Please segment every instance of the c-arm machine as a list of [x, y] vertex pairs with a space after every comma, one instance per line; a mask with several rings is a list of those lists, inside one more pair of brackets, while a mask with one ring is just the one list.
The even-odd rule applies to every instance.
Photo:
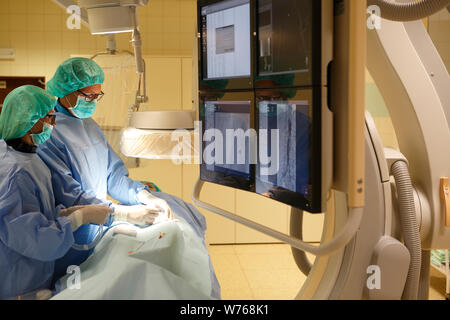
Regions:
[[[354, 27], [365, 29], [365, 20], [361, 21], [361, 2], [341, 1], [346, 9], [344, 14], [335, 19], [334, 62], [332, 96], [337, 103], [334, 116], [335, 136], [334, 154], [335, 158], [333, 189], [330, 193], [320, 247], [313, 247], [301, 241], [302, 211], [292, 208], [290, 235], [285, 235], [200, 201], [200, 193], [203, 182], [199, 180], [193, 190], [193, 202], [199, 206], [291, 244], [295, 260], [300, 268], [308, 277], [296, 299], [428, 299], [430, 249], [450, 249], [450, 210], [447, 179], [450, 174], [450, 77], [444, 65], [421, 21], [394, 22], [383, 19], [381, 30], [367, 30], [367, 35]], [[375, 81], [388, 108], [398, 139], [400, 150], [385, 149], [382, 144], [370, 114], [365, 113], [365, 125], [361, 126], [359, 110], [355, 103], [364, 106], [364, 92], [361, 66], [368, 69]], [[363, 173], [364, 196], [356, 194], [350, 179], [358, 176], [357, 170]], [[398, 7], [389, 12], [389, 19], [398, 18], [398, 10], [411, 5], [398, 3]], [[417, 6], [408, 16], [401, 15], [404, 20], [414, 20], [417, 16]], [[318, 255], [312, 266], [306, 257], [305, 251]], [[358, 129], [363, 143], [353, 140], [352, 134], [358, 134]], [[368, 0], [369, 4], [383, 4], [382, 1]], [[445, 1], [434, 1], [441, 9]], [[420, 1], [420, 5], [426, 5], [433, 1]], [[367, 61], [363, 60], [367, 49]], [[347, 126], [353, 121], [354, 126]]]

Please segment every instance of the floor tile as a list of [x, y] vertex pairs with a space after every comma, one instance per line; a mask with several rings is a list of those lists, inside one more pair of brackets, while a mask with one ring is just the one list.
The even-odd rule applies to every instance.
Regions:
[[234, 249], [237, 254], [248, 254], [269, 253], [289, 253], [290, 251], [290, 246], [286, 244], [241, 244], [237, 245], [233, 245]]
[[287, 254], [271, 253], [265, 254], [237, 254], [237, 256], [241, 265], [244, 269], [281, 269], [293, 269], [297, 268], [295, 261], [292, 255]]
[[[300, 290], [306, 278], [298, 269], [291, 252], [291, 246], [284, 244], [250, 244], [246, 245], [212, 245], [208, 248], [215, 271], [221, 287], [222, 300], [289, 300], [294, 299]], [[445, 277], [431, 268], [429, 300], [445, 300]], [[313, 264], [315, 257], [307, 252], [307, 256]]]
[[221, 289], [221, 296], [222, 300], [254, 300], [256, 299], [252, 291], [249, 286], [244, 286], [237, 288], [233, 287], [229, 288], [230, 287], [225, 287]]
[[446, 280], [445, 276], [436, 270], [432, 268], [430, 270], [430, 281], [429, 296], [429, 300], [445, 300]]
[[268, 289], [264, 289], [260, 288], [258, 289], [252, 289], [254, 296], [256, 300], [294, 300], [297, 295], [300, 289], [294, 288], [286, 288]]
[[210, 252], [210, 257], [214, 268], [223, 272], [224, 271], [230, 270], [232, 271], [238, 269], [240, 270], [241, 268], [237, 255], [233, 254], [211, 254]]
[[208, 248], [209, 253], [212, 254], [235, 254], [234, 246], [232, 245], [210, 245]]
[[243, 271], [239, 269], [234, 270], [220, 271], [216, 274], [221, 288], [227, 288], [229, 289], [234, 288], [238, 289], [240, 288], [249, 287], [249, 284]]
[[247, 279], [252, 290], [257, 289], [275, 289], [292, 288], [296, 288], [300, 290], [306, 278], [299, 270], [287, 269], [270, 269], [262, 270], [254, 269], [252, 270], [244, 270], [245, 275]]

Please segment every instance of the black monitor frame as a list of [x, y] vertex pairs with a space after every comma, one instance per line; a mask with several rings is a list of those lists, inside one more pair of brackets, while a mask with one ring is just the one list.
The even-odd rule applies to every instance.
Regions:
[[[259, 134], [259, 109], [258, 105], [259, 101], [266, 101], [268, 99], [282, 95], [282, 91], [288, 90], [296, 92], [296, 98], [288, 99], [283, 98], [278, 100], [290, 101], [298, 99], [308, 101], [308, 105], [311, 115], [311, 119], [309, 135], [309, 165], [308, 176], [310, 191], [309, 195], [303, 195], [290, 190], [280, 188], [280, 196], [275, 193], [270, 193], [270, 198], [284, 203], [302, 210], [306, 210], [312, 213], [321, 213], [322, 199], [321, 188], [322, 190], [322, 174], [321, 163], [313, 159], [321, 159], [322, 155], [321, 141], [322, 137], [322, 125], [321, 121], [322, 109], [322, 95], [320, 87], [312, 87], [306, 88], [298, 87], [296, 88], [282, 88], [260, 89], [255, 90], [255, 126]], [[257, 177], [258, 164], [255, 168], [255, 178]], [[257, 182], [255, 181], [255, 193]]]
[[[322, 0], [308, 0], [311, 2], [312, 16], [311, 34], [307, 35], [309, 36], [308, 42], [311, 46], [308, 51], [308, 56], [311, 61], [310, 67], [307, 72], [286, 72], [282, 75], [272, 74], [259, 75], [259, 67], [260, 61], [253, 55], [255, 68], [254, 73], [254, 88], [292, 87], [319, 86], [323, 84], [322, 75], [322, 60], [315, 57], [321, 57], [322, 47], [321, 39], [322, 29]], [[256, 13], [255, 22], [255, 35], [253, 44], [256, 53], [260, 53], [260, 45], [259, 14]], [[287, 75], [293, 76], [289, 84], [279, 80]], [[259, 1], [255, 0], [255, 12], [259, 13]], [[305, 0], [296, 0], [300, 2]]]
[[[332, 148], [333, 132], [332, 108], [328, 105], [329, 99], [328, 81], [329, 77], [329, 68], [333, 54], [332, 34], [333, 12], [333, 0], [310, 0], [312, 8], [311, 44], [311, 67], [308, 72], [286, 72], [293, 81], [287, 84], [279, 81], [279, 75], [264, 75], [264, 82], [258, 77], [259, 59], [258, 0], [249, 0], [251, 13], [251, 76], [249, 77], [214, 80], [203, 79], [203, 66], [201, 8], [206, 5], [222, 2], [227, 0], [198, 0], [199, 39], [198, 43], [199, 55], [199, 88], [200, 120], [204, 122], [201, 112], [202, 99], [219, 94], [227, 95], [253, 92], [250, 123], [250, 128], [258, 130], [258, 123], [256, 105], [258, 97], [263, 90], [282, 90], [286, 88], [296, 90], [310, 90], [312, 94], [312, 101], [311, 105], [312, 115], [310, 174], [312, 197], [305, 197], [297, 193], [293, 193], [301, 197], [299, 201], [286, 201], [286, 199], [273, 199], [312, 213], [320, 213], [326, 210], [326, 196], [331, 186], [333, 163], [333, 152]], [[231, 185], [223, 182], [226, 177], [220, 172], [207, 172], [203, 163], [200, 167], [200, 180], [207, 181], [248, 191], [255, 192], [256, 176], [256, 165], [251, 165], [251, 179], [238, 179], [236, 185]]]
[[[202, 160], [200, 166], [200, 176], [201, 180], [210, 182], [247, 191], [251, 191], [254, 192], [255, 170], [255, 164], [250, 164], [250, 177], [247, 179], [240, 175], [236, 175], [229, 171], [225, 173], [221, 170], [214, 171], [208, 170], [207, 166], [203, 158], [204, 143], [202, 139], [200, 142]], [[250, 101], [249, 108], [249, 129], [255, 129], [255, 111], [254, 94], [253, 89], [249, 91], [230, 92], [208, 91], [200, 92], [199, 101], [199, 120], [204, 124], [205, 122], [205, 102], [210, 101], [225, 102], [246, 101]], [[205, 133], [206, 128], [203, 124], [201, 137], [203, 138]]]
[[254, 59], [252, 58], [255, 54], [255, 42], [253, 41], [255, 33], [255, 0], [248, 0], [250, 5], [250, 28], [249, 32], [250, 40], [250, 75], [241, 77], [226, 78], [220, 79], [206, 79], [204, 78], [206, 58], [203, 50], [204, 44], [204, 33], [202, 19], [202, 8], [206, 6], [212, 5], [217, 3], [224, 2], [224, 0], [198, 0], [198, 32], [199, 36], [198, 41], [198, 47], [199, 59], [198, 64], [199, 86], [199, 90], [224, 90], [247, 89], [253, 88], [253, 84], [255, 65]]

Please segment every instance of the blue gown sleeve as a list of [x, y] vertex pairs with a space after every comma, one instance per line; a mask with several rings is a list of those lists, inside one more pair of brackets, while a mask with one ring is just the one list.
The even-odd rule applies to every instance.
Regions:
[[38, 150], [39, 155], [49, 168], [51, 172], [53, 188], [56, 202], [67, 207], [78, 205], [86, 205], [97, 204], [110, 205], [111, 203], [107, 201], [103, 201], [88, 193], [82, 189], [80, 183], [73, 177], [72, 172], [68, 164], [70, 162], [64, 149], [58, 147], [58, 143], [51, 137], [51, 143], [50, 141], [41, 145]]
[[108, 150], [108, 171], [107, 184], [108, 194], [113, 198], [119, 201], [124, 204], [130, 205], [141, 204], [137, 199], [138, 192], [144, 189], [148, 189], [148, 187], [140, 183], [129, 178], [129, 173], [123, 162], [110, 146], [111, 145], [107, 144]]
[[[71, 247], [74, 241], [73, 233], [71, 229], [70, 221], [65, 217], [56, 217], [55, 220], [49, 220], [41, 211], [40, 205], [37, 197], [46, 198], [45, 190], [35, 190], [35, 185], [31, 179], [25, 175], [18, 173], [8, 184], [8, 190], [0, 195], [0, 241], [12, 250], [24, 256], [41, 261], [53, 261], [63, 256]], [[55, 208], [55, 215], [59, 215], [59, 208]]]

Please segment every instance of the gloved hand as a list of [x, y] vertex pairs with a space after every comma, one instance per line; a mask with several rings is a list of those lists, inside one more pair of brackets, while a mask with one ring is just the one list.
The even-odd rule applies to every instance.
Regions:
[[159, 211], [148, 207], [144, 205], [134, 205], [130, 206], [113, 204], [114, 212], [114, 221], [124, 221], [139, 225], [149, 225], [154, 224], [159, 215]]
[[90, 224], [91, 223], [100, 225], [105, 223], [107, 219], [109, 214], [113, 212], [113, 210], [107, 206], [101, 205], [87, 205], [85, 206], [76, 206], [67, 208], [60, 211], [60, 215], [65, 216], [70, 220], [71, 224], [72, 231], [75, 231], [82, 225]]
[[174, 216], [168, 204], [165, 200], [156, 197], [146, 190], [141, 190], [137, 195], [137, 199], [148, 207], [153, 209], [159, 211], [159, 216], [157, 220], [157, 222], [158, 222], [166, 220], [173, 220]]

